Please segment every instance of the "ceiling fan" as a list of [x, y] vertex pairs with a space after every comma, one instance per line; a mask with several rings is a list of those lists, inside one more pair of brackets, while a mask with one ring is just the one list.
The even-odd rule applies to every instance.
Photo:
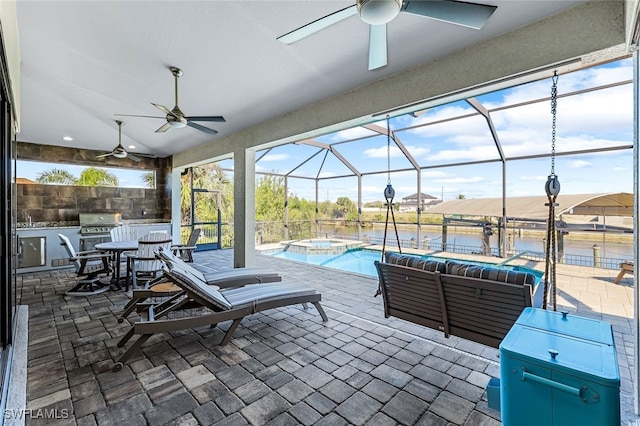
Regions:
[[169, 67], [175, 79], [175, 106], [171, 111], [167, 107], [152, 102], [152, 104], [166, 114], [165, 117], [138, 115], [116, 114], [118, 116], [144, 117], [149, 118], [158, 118], [165, 119], [166, 123], [156, 130], [156, 132], [165, 132], [172, 127], [181, 128], [188, 126], [201, 131], [211, 134], [216, 134], [217, 131], [195, 123], [195, 121], [216, 122], [225, 122], [226, 120], [221, 116], [196, 116], [186, 117], [178, 105], [178, 78], [183, 74], [182, 70], [176, 67]]
[[96, 158], [102, 158], [110, 156], [121, 159], [127, 158], [140, 163], [141, 159], [127, 152], [124, 148], [121, 143], [122, 130], [123, 122], [115, 119], [115, 121], [119, 128], [119, 136], [118, 145], [110, 152], [103, 154], [97, 156]]
[[369, 71], [387, 65], [387, 33], [386, 24], [392, 20], [401, 12], [405, 12], [475, 29], [480, 29], [495, 11], [496, 6], [449, 0], [416, 0], [412, 1], [394, 0], [356, 0], [356, 4], [340, 10], [309, 23], [277, 38], [282, 43], [291, 44], [352, 16], [358, 14], [361, 20], [370, 25], [369, 42]]

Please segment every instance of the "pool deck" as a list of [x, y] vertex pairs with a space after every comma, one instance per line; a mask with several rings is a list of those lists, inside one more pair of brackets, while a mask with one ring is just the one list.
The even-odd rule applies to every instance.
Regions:
[[[116, 315], [131, 296], [123, 291], [113, 291], [89, 297], [69, 297], [64, 294], [74, 280], [71, 269], [18, 275], [18, 302], [29, 306], [29, 332], [27, 396], [29, 409], [68, 409], [71, 417], [56, 420], [29, 418], [26, 424], [83, 425], [198, 425], [398, 425], [500, 425], [500, 413], [488, 407], [485, 387], [490, 377], [499, 377], [499, 350], [454, 337], [446, 339], [442, 333], [393, 318], [384, 319], [381, 297], [373, 297], [378, 285], [375, 278], [257, 254], [255, 266], [276, 269], [286, 281], [304, 282], [319, 290], [329, 321], [323, 324], [315, 309], [295, 306], [259, 313], [244, 319], [228, 346], [218, 346], [223, 332], [207, 327], [154, 335], [119, 373], [110, 371], [115, 359], [123, 351], [115, 345], [136, 318], [117, 324]], [[618, 271], [558, 264], [558, 309], [606, 321], [613, 325], [621, 378], [621, 410], [624, 426], [637, 423], [632, 408], [633, 328], [633, 277], [627, 276], [617, 285], [613, 283]], [[194, 253], [195, 261], [217, 270], [229, 270], [233, 264], [232, 250]], [[540, 264], [526, 264], [541, 270]]]

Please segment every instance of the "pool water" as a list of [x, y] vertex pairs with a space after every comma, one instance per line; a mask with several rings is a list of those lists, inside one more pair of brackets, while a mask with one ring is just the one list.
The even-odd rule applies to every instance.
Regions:
[[[352, 249], [340, 255], [322, 255], [304, 254], [282, 251], [271, 254], [273, 256], [337, 269], [377, 277], [377, 271], [374, 264], [375, 260], [381, 261], [381, 252], [363, 249]], [[518, 271], [530, 272], [536, 276], [537, 281], [542, 277], [543, 273], [539, 271], [529, 268], [517, 266], [501, 266], [500, 268]], [[468, 263], [491, 267], [495, 267], [495, 264], [463, 260]], [[439, 257], [423, 256], [424, 257], [442, 261], [447, 260]]]

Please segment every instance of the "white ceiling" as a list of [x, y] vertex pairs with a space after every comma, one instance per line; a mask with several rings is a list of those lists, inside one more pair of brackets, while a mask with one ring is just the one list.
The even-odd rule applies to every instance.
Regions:
[[[499, 7], [481, 31], [474, 30], [401, 12], [388, 26], [388, 66], [372, 71], [367, 70], [368, 48], [368, 27], [356, 15], [292, 45], [283, 45], [275, 38], [302, 25], [353, 4], [346, 1], [18, 1], [17, 6], [21, 61], [21, 117], [19, 141], [110, 151], [117, 143], [116, 113], [164, 116], [150, 102], [162, 104], [171, 109], [174, 105], [173, 77], [168, 66], [181, 67], [179, 106], [187, 116], [223, 115], [227, 123], [200, 123], [220, 131], [214, 137], [189, 127], [154, 133], [163, 123], [163, 119], [123, 117], [123, 145], [136, 144], [135, 151], [164, 157], [233, 133], [269, 119], [365, 85], [480, 42], [487, 40], [576, 5], [584, 1], [475, 0]], [[70, 143], [61, 139], [66, 135], [74, 137]]]

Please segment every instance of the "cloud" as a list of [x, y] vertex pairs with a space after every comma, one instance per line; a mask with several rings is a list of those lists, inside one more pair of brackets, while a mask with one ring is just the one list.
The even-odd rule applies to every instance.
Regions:
[[[347, 140], [360, 138], [375, 135], [379, 134], [363, 127], [355, 127], [353, 128], [344, 130], [334, 133], [331, 137], [331, 141], [343, 141]], [[386, 125], [384, 127], [386, 130]]]
[[628, 170], [624, 167], [619, 166], [615, 166], [611, 169], [615, 172], [622, 172]]
[[[401, 150], [396, 146], [392, 143], [389, 149], [385, 146], [374, 148], [369, 148], [364, 150], [363, 153], [366, 157], [375, 158], [387, 158], [387, 154], [392, 158], [403, 158], [405, 157]], [[409, 153], [415, 158], [427, 155], [430, 151], [429, 147], [407, 146], [406, 147]]]
[[580, 168], [591, 167], [593, 164], [587, 161], [581, 160], [574, 160], [569, 163], [569, 168], [576, 169]]
[[548, 176], [544, 175], [539, 175], [535, 176], [521, 176], [520, 175], [519, 180], [526, 181], [544, 181], [546, 182], [548, 178]]
[[460, 184], [475, 183], [484, 182], [486, 178], [479, 176], [465, 177], [460, 176], [456, 177], [453, 177], [437, 179], [434, 179], [434, 182], [446, 184]]
[[261, 158], [260, 161], [263, 161], [267, 162], [272, 161], [285, 161], [291, 158], [291, 155], [286, 153], [281, 153], [279, 154], [268, 154]]

